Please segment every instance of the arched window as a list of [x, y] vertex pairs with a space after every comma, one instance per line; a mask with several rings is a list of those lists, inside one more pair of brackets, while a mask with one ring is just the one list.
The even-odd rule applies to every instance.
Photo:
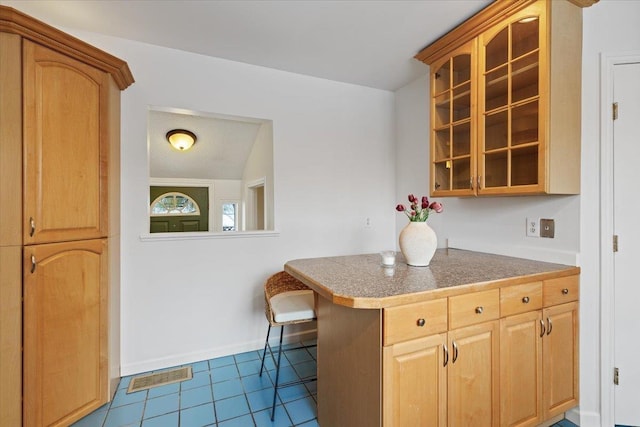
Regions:
[[185, 194], [177, 192], [169, 192], [158, 196], [151, 204], [151, 216], [171, 216], [194, 215], [200, 215], [200, 208], [195, 200]]

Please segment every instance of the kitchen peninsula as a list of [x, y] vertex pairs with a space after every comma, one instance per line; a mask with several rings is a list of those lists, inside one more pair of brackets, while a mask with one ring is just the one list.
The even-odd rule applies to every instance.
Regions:
[[578, 309], [579, 267], [452, 249], [439, 249], [428, 267], [408, 267], [401, 256], [393, 268], [381, 267], [379, 254], [374, 254], [293, 260], [285, 263], [285, 270], [315, 291], [318, 322], [318, 420], [321, 426], [465, 426], [536, 425], [562, 416], [564, 412], [578, 404]]

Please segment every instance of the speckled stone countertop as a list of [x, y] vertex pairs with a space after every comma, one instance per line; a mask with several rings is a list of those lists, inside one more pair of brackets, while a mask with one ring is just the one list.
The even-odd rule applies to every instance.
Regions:
[[406, 264], [401, 254], [397, 254], [395, 268], [381, 267], [381, 258], [379, 254], [371, 254], [291, 260], [285, 264], [285, 271], [297, 278], [324, 297], [336, 304], [357, 308], [384, 308], [482, 290], [499, 288], [505, 286], [579, 274], [579, 267], [530, 260], [456, 249], [438, 249], [432, 260], [429, 267], [411, 267]]

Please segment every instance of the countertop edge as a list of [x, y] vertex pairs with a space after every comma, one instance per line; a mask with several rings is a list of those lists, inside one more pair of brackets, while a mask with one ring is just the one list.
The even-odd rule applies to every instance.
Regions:
[[365, 298], [342, 295], [332, 292], [329, 288], [307, 276], [299, 270], [286, 263], [283, 269], [288, 273], [308, 286], [320, 295], [335, 304], [347, 307], [361, 309], [383, 309], [413, 303], [431, 300], [486, 290], [503, 288], [503, 287], [575, 275], [580, 275], [580, 267], [568, 265], [566, 269], [511, 277], [484, 282], [472, 283], [451, 287], [379, 298]]

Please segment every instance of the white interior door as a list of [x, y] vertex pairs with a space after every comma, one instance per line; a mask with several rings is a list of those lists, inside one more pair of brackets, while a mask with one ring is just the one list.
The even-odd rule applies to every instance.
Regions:
[[615, 425], [640, 426], [640, 282], [636, 263], [640, 262], [640, 200], [640, 99], [640, 63], [615, 65], [614, 70], [614, 101], [618, 103], [618, 117], [613, 123], [614, 137], [613, 149], [614, 153], [614, 234], [619, 235], [619, 248], [614, 257], [614, 273], [615, 277], [614, 294], [614, 366], [619, 369], [619, 385], [614, 387]]

